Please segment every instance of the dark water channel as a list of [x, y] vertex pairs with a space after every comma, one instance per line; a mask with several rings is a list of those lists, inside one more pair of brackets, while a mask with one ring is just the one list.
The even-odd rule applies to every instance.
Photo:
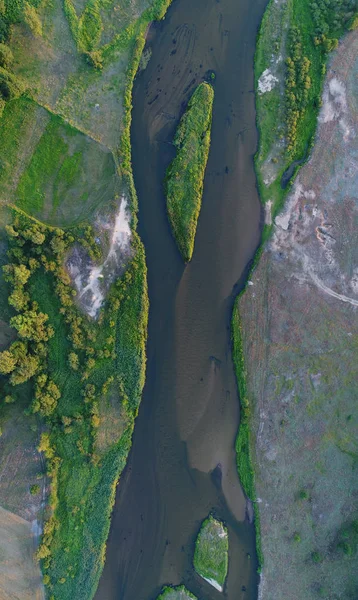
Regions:
[[[152, 57], [146, 70], [135, 81], [132, 135], [134, 177], [139, 199], [139, 231], [146, 248], [150, 304], [147, 379], [128, 464], [118, 487], [107, 551], [106, 564], [95, 600], [149, 600], [156, 597], [162, 585], [183, 583], [202, 600], [253, 600], [258, 596], [253, 526], [247, 518], [246, 503], [236, 474], [234, 444], [239, 421], [239, 405], [230, 349], [230, 321], [233, 302], [259, 241], [261, 213], [253, 167], [253, 157], [257, 141], [254, 106], [253, 61], [256, 32], [267, 0], [174, 0], [165, 20], [151, 27], [148, 39]], [[205, 181], [204, 195], [192, 262], [184, 267], [171, 235], [166, 216], [162, 184], [166, 167], [173, 155], [171, 140], [183, 108], [193, 90], [209, 69], [216, 72], [212, 141]], [[201, 522], [211, 510], [228, 524], [230, 549], [228, 582], [222, 595], [195, 574], [192, 568], [194, 542]]]

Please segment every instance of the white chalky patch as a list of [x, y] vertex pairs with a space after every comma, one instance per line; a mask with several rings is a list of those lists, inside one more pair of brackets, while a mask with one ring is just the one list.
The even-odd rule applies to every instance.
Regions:
[[326, 123], [332, 121], [341, 117], [347, 110], [346, 89], [344, 84], [334, 77], [326, 84], [322, 98], [323, 105], [319, 117], [319, 121]]
[[271, 225], [272, 223], [272, 201], [270, 200], [266, 202], [265, 207], [265, 222], [267, 225]]
[[258, 81], [258, 90], [259, 94], [262, 94], [271, 91], [279, 81], [278, 78], [271, 73], [270, 69], [266, 69], [261, 75]]
[[202, 577], [206, 580], [206, 581], [219, 591], [222, 592], [223, 590], [222, 586], [215, 580], [211, 578]]
[[106, 258], [101, 265], [92, 265], [85, 278], [79, 265], [69, 262], [68, 268], [80, 299], [85, 297], [84, 307], [87, 313], [92, 317], [96, 317], [103, 303], [105, 296], [105, 291], [102, 280], [106, 279], [106, 283], [110, 283], [118, 265], [121, 255], [130, 249], [131, 234], [130, 223], [131, 216], [127, 208], [128, 204], [126, 198], [122, 195], [119, 211], [116, 216], [114, 224], [101, 224], [104, 229], [112, 230], [109, 250]]

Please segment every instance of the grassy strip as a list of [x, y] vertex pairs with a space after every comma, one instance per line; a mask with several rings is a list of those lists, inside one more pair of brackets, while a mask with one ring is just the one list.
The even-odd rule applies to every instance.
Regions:
[[[241, 321], [239, 310], [239, 300], [241, 295], [245, 292], [246, 287], [236, 299], [233, 311], [231, 329], [232, 327], [232, 353], [239, 393], [241, 409], [239, 430], [236, 440], [236, 455], [238, 474], [245, 493], [249, 499], [253, 502], [255, 516], [256, 546], [257, 555], [260, 570], [263, 564], [263, 557], [261, 545], [261, 536], [259, 512], [256, 500], [253, 459], [252, 457], [253, 451], [251, 436], [251, 412], [250, 403], [247, 392], [245, 359], [243, 351]], [[262, 253], [262, 246], [258, 251], [255, 258], [253, 267], [254, 269]]]
[[194, 596], [191, 592], [186, 589], [184, 585], [178, 586], [165, 586], [160, 594], [157, 598], [157, 600], [197, 600], [196, 596]]
[[227, 575], [228, 565], [228, 533], [226, 527], [211, 515], [203, 522], [195, 543], [194, 561], [194, 568], [199, 575], [207, 580], [212, 580], [218, 584], [223, 589]]
[[176, 156], [167, 169], [165, 185], [168, 215], [177, 244], [185, 262], [190, 261], [192, 257], [198, 218], [200, 211], [202, 198], [204, 177], [209, 151], [214, 92], [212, 86], [204, 82], [197, 87], [188, 103], [188, 107], [179, 124], [174, 139], [174, 144], [178, 150]]

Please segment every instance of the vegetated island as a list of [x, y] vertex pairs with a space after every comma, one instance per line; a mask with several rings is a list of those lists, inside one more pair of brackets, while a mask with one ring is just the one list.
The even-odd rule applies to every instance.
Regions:
[[137, 204], [131, 169], [130, 134], [132, 84], [141, 56], [149, 23], [164, 16], [170, 0], [123, 3], [89, 1], [80, 9], [71, 0], [44, 2], [0, 2], [0, 305], [0, 460], [0, 537], [3, 541], [0, 562], [1, 595], [28, 600], [43, 593], [38, 565], [32, 559], [33, 544], [41, 537], [37, 553], [48, 598], [88, 600], [94, 595], [103, 565], [116, 484], [126, 461], [144, 382], [148, 305], [144, 248], [136, 232]]
[[203, 522], [195, 543], [194, 561], [194, 567], [197, 573], [204, 579], [219, 591], [223, 591], [228, 569], [228, 533], [227, 529], [222, 523], [211, 515]]
[[165, 586], [160, 594], [157, 598], [157, 600], [197, 600], [196, 596], [186, 589], [184, 585], [178, 586]]
[[165, 182], [165, 189], [167, 201], [167, 210], [174, 237], [185, 262], [189, 262], [193, 254], [196, 230], [201, 207], [205, 171], [209, 153], [214, 92], [213, 86], [203, 81], [195, 90], [190, 99], [186, 110], [179, 123], [173, 142], [177, 150], [176, 155], [167, 170]]
[[358, 331], [355, 313], [358, 302], [356, 281], [357, 247], [354, 243], [357, 233], [358, 162], [357, 129], [358, 21], [356, 2], [295, 0], [288, 2], [270, 2], [263, 19], [258, 39], [255, 65], [257, 118], [260, 136], [255, 162], [261, 198], [265, 204], [266, 216], [263, 244], [258, 253], [246, 288], [236, 302], [232, 323], [234, 359], [242, 408], [241, 422], [237, 442], [238, 471], [247, 495], [254, 502], [258, 557], [261, 566], [260, 599], [301, 600], [318, 597], [355, 598], [358, 590], [357, 569], [358, 516], [354, 499], [357, 493], [357, 480], [352, 475], [357, 456], [356, 437], [357, 415], [354, 383], [357, 379], [356, 347]]

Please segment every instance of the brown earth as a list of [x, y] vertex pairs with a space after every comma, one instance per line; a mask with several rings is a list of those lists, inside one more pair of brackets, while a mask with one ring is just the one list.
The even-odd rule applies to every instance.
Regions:
[[31, 524], [17, 515], [6, 510], [0, 507], [0, 600], [43, 600], [44, 598], [40, 569], [33, 559], [33, 535], [31, 529]]

